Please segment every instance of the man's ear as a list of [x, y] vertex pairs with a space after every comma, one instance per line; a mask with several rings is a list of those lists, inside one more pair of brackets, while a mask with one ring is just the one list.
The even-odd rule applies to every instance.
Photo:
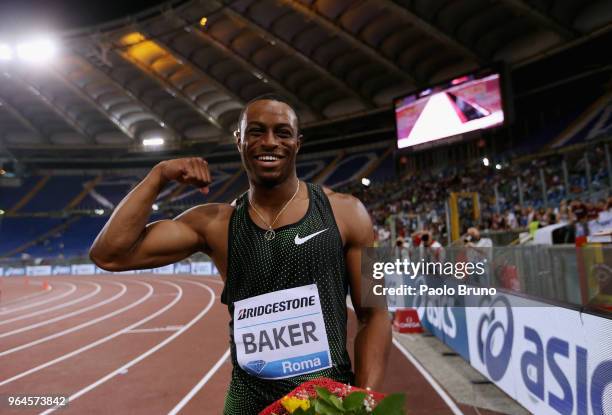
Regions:
[[301, 134], [300, 133], [297, 137], [297, 148], [296, 153], [298, 153], [301, 147], [301, 146], [303, 139], [303, 135]]
[[241, 135], [240, 130], [236, 129], [233, 133], [235, 139], [235, 143], [239, 152], [241, 152]]

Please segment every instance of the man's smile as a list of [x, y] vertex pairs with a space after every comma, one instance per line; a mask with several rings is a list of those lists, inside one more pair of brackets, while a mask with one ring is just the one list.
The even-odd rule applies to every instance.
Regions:
[[281, 160], [285, 158], [284, 156], [277, 154], [272, 154], [268, 153], [266, 154], [261, 154], [254, 156], [254, 160], [255, 160], [257, 164], [268, 167], [276, 166], [276, 165], [280, 164]]

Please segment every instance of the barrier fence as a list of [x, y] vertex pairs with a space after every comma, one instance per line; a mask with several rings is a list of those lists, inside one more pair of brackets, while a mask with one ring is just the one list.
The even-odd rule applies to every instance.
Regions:
[[[599, 415], [612, 413], [612, 249], [599, 245], [582, 247], [533, 245], [528, 246], [481, 249], [455, 247], [441, 250], [419, 249], [400, 253], [399, 249], [377, 248], [378, 252], [370, 252], [364, 270], [383, 259], [385, 264], [401, 258], [414, 262], [451, 264], [458, 270], [457, 264], [470, 262], [484, 264], [484, 273], [476, 278], [468, 277], [459, 279], [456, 274], [444, 278], [440, 275], [407, 275], [394, 270], [383, 275], [385, 288], [417, 287], [417, 295], [404, 290], [385, 298], [391, 309], [414, 309], [423, 327], [437, 337], [484, 376], [532, 413], [541, 414]], [[463, 296], [451, 293], [449, 287], [456, 288], [461, 284], [498, 288], [494, 294]], [[437, 288], [446, 288], [431, 294], [435, 290], [418, 293], [422, 284]]]
[[116, 272], [112, 273], [104, 270], [92, 263], [89, 259], [84, 257], [80, 258], [60, 259], [56, 258], [50, 259], [6, 260], [0, 261], [0, 277], [25, 276], [45, 276], [68, 275], [123, 274], [159, 274], [172, 275], [181, 274], [204, 275], [219, 275], [217, 268], [207, 255], [197, 254], [186, 260], [160, 267], [155, 268], [130, 271]]
[[[415, 263], [422, 262], [433, 263], [440, 262], [446, 264], [483, 262], [484, 274], [477, 277], [464, 277], [460, 282], [476, 286], [493, 287], [529, 297], [555, 302], [562, 306], [577, 307], [599, 307], [612, 311], [612, 248], [596, 244], [591, 246], [577, 247], [570, 245], [530, 245], [484, 248], [475, 248], [457, 247], [432, 249], [420, 247], [408, 249], [388, 248], [390, 257], [394, 260], [401, 257]], [[406, 282], [397, 280], [391, 283], [401, 284]], [[393, 301], [403, 302], [401, 297]]]

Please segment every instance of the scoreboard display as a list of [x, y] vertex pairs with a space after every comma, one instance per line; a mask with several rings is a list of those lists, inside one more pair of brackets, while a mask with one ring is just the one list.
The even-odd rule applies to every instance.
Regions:
[[503, 125], [505, 117], [501, 86], [499, 73], [486, 73], [466, 75], [404, 97], [397, 98], [394, 102], [398, 149], [406, 148], [461, 135], [473, 131], [485, 129]]

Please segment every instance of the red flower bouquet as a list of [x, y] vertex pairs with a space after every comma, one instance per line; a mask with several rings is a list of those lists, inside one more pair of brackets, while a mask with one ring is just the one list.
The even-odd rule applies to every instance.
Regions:
[[404, 402], [405, 398], [403, 394], [391, 394], [386, 396], [380, 393], [362, 389], [334, 381], [327, 378], [320, 378], [304, 383], [282, 398], [261, 411], [259, 415], [338, 415], [342, 414], [353, 415], [404, 415]]

